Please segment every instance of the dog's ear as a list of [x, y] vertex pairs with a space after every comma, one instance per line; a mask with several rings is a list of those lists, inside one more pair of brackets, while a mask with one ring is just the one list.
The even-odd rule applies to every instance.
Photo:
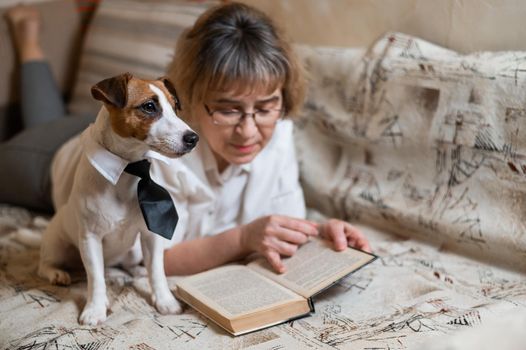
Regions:
[[162, 78], [159, 78], [163, 83], [166, 88], [172, 96], [175, 102], [175, 109], [178, 110], [182, 110], [182, 107], [179, 99], [177, 95], [175, 87], [169, 79], [165, 77], [160, 77]]
[[126, 106], [127, 100], [127, 86], [129, 81], [133, 76], [129, 73], [125, 73], [120, 75], [110, 78], [103, 80], [96, 84], [91, 88], [91, 93], [94, 98], [103, 102], [114, 106], [118, 108], [122, 108]]

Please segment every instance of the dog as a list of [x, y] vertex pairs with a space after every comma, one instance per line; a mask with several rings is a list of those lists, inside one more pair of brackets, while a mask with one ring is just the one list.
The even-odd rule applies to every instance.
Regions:
[[[163, 159], [179, 157], [192, 150], [198, 141], [198, 135], [175, 114], [181, 108], [173, 85], [165, 78], [154, 80], [143, 80], [126, 73], [101, 81], [92, 87], [91, 95], [104, 103], [95, 121], [81, 135], [82, 152], [76, 165], [68, 196], [56, 204], [57, 210], [43, 234], [38, 275], [54, 284], [67, 285], [71, 283], [70, 275], [64, 269], [72, 267], [79, 261], [79, 254], [87, 275], [87, 302], [79, 318], [80, 324], [93, 325], [104, 323], [109, 302], [106, 293], [104, 266], [123, 265], [128, 267], [139, 264], [143, 256], [152, 291], [152, 303], [161, 314], [175, 314], [181, 312], [181, 307], [169, 289], [164, 270], [163, 238], [148, 230], [139, 206], [137, 195], [138, 177], [123, 172], [114, 185], [96, 167], [86, 153], [86, 145], [93, 141], [100, 147], [110, 152], [110, 157], [117, 156], [123, 163], [144, 160], [148, 155]], [[142, 248], [142, 255], [137, 248]]]

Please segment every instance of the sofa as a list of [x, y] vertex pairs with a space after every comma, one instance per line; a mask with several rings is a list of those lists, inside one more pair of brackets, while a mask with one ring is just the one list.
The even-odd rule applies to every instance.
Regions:
[[[41, 230], [46, 223], [39, 213], [0, 203], [0, 346], [5, 349], [56, 348], [111, 349], [249, 348], [263, 349], [524, 349], [526, 345], [526, 232], [525, 228], [526, 122], [526, 53], [518, 20], [526, 7], [515, 1], [444, 1], [360, 1], [246, 0], [273, 15], [289, 31], [309, 74], [308, 96], [294, 128], [301, 180], [311, 218], [339, 217], [355, 224], [368, 236], [378, 260], [338, 283], [314, 299], [316, 311], [312, 316], [239, 337], [232, 337], [188, 307], [182, 315], [159, 315], [146, 299], [148, 284], [146, 278], [134, 278], [118, 268], [106, 268], [110, 306], [108, 321], [97, 327], [80, 326], [76, 320], [85, 300], [85, 275], [78, 273], [69, 287], [52, 286], [36, 276], [39, 249], [16, 234], [23, 229]], [[69, 1], [39, 2], [41, 10], [63, 5], [61, 15], [69, 18], [70, 31], [60, 30], [61, 53], [73, 61], [73, 78], [57, 60], [66, 60], [54, 50], [51, 60], [63, 87], [72, 115], [95, 113], [99, 105], [89, 97], [89, 87], [100, 79], [125, 71], [148, 77], [160, 76], [172, 56], [176, 36], [213, 2], [155, 0], [102, 0], [92, 18]], [[73, 32], [82, 43], [71, 45]], [[49, 21], [58, 13], [51, 11], [43, 19]], [[174, 289], [178, 276], [168, 278]]]

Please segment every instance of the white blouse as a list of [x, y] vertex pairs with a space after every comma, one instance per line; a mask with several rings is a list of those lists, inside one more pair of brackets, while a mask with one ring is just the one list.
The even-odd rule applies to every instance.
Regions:
[[[146, 156], [153, 162], [150, 171], [153, 180], [168, 190], [174, 200], [179, 219], [172, 241], [166, 243], [166, 248], [181, 241], [216, 234], [266, 215], [278, 214], [304, 218], [306, 214], [303, 193], [299, 183], [298, 167], [293, 142], [293, 125], [290, 120], [279, 121], [269, 142], [250, 164], [230, 165], [220, 175], [212, 152], [204, 139], [200, 140], [195, 150], [178, 159], [168, 159], [159, 155], [153, 156], [150, 151]], [[116, 184], [124, 167], [121, 159], [103, 149], [90, 138], [87, 131], [67, 142], [57, 153], [53, 161], [51, 176], [55, 203], [65, 201], [57, 198], [68, 193], [78, 160], [83, 154], [87, 156], [93, 166], [112, 183]]]
[[293, 123], [287, 120], [278, 122], [270, 141], [251, 163], [242, 165], [230, 165], [220, 175], [211, 151], [204, 139], [200, 140], [196, 149], [189, 154], [168, 163], [152, 160], [152, 177], [172, 194], [179, 216], [179, 220], [171, 245], [183, 240], [217, 234], [233, 227], [250, 222], [265, 215], [278, 214], [304, 218], [306, 214], [305, 204], [302, 190], [299, 183], [299, 175], [293, 140]]

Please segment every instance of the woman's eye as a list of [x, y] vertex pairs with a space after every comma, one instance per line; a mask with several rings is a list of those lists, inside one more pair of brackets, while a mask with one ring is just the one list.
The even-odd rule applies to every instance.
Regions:
[[147, 113], [151, 114], [156, 112], [157, 110], [157, 108], [154, 102], [149, 101], [141, 105], [141, 109]]
[[261, 109], [256, 111], [256, 114], [262, 117], [265, 117], [270, 115], [271, 113], [271, 111], [266, 109]]
[[223, 110], [217, 111], [221, 114], [227, 116], [235, 116], [239, 114], [240, 112], [241, 111], [231, 109], [233, 110]]

